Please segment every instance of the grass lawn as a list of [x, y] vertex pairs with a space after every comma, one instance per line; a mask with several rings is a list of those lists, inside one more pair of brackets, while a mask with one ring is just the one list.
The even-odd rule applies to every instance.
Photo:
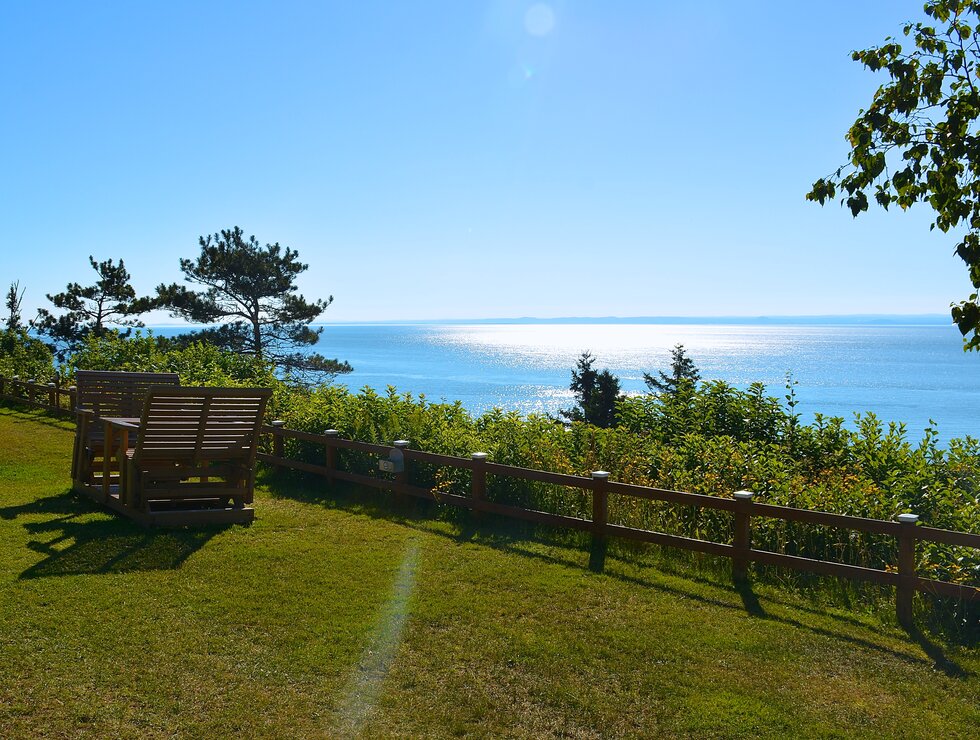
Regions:
[[739, 593], [720, 576], [672, 573], [610, 555], [601, 574], [590, 570], [588, 551], [510, 535], [503, 529], [470, 533], [456, 524], [358, 505], [353, 495], [312, 494], [297, 487], [260, 488], [256, 498], [257, 520], [249, 527], [146, 531], [69, 493], [70, 427], [36, 414], [0, 409], [0, 738], [67, 737], [600, 736], [735, 737], [976, 737], [980, 723], [980, 652], [911, 639], [883, 617], [825, 607], [771, 587]]

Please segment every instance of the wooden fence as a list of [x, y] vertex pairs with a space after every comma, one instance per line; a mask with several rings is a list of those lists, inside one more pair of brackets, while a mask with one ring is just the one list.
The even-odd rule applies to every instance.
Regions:
[[[590, 477], [562, 474], [493, 463], [484, 452], [474, 452], [469, 459], [411, 449], [409, 441], [399, 440], [388, 446], [343, 439], [335, 429], [316, 434], [285, 428], [282, 421], [274, 421], [261, 432], [272, 437], [271, 453], [258, 453], [258, 459], [268, 465], [289, 468], [324, 477], [328, 481], [344, 481], [457, 506], [473, 511], [590, 532], [598, 545], [614, 537], [732, 558], [734, 578], [745, 579], [750, 562], [896, 587], [896, 612], [901, 625], [911, 627], [913, 596], [916, 591], [966, 601], [980, 601], [980, 588], [919, 577], [916, 566], [916, 542], [924, 541], [980, 549], [980, 534], [952, 531], [918, 525], [918, 516], [912, 513], [898, 515], [897, 521], [878, 520], [755, 502], [753, 492], [739, 491], [727, 498], [633, 485], [611, 481], [606, 471], [594, 471]], [[768, 518], [893, 537], [897, 542], [897, 561], [891, 570], [881, 570], [757, 549], [752, 546], [752, 521], [757, 518]], [[625, 526], [608, 521], [609, 496], [621, 496], [729, 512], [734, 516], [733, 535], [730, 542], [716, 542]], [[545, 483], [591, 493], [591, 520], [497, 503], [487, 499], [487, 475]], [[63, 414], [72, 412], [75, 388], [0, 377], [0, 398]], [[470, 484], [468, 492], [439, 492], [411, 483], [413, 462], [470, 471]], [[378, 458], [380, 475], [367, 475], [338, 468], [337, 452], [341, 448]], [[286, 457], [284, 441], [290, 439], [323, 446], [324, 465], [318, 465]]]
[[[449, 504], [481, 513], [485, 512], [511, 518], [590, 532], [597, 543], [616, 537], [732, 558], [734, 578], [744, 580], [750, 562], [896, 587], [896, 611], [901, 624], [911, 627], [913, 594], [917, 591], [967, 601], [980, 601], [980, 588], [919, 577], [916, 568], [915, 543], [923, 541], [980, 549], [980, 535], [917, 525], [919, 517], [911, 513], [899, 515], [897, 521], [878, 520], [755, 502], [753, 492], [739, 491], [726, 498], [633, 485], [611, 481], [606, 471], [595, 471], [589, 477], [554, 473], [489, 462], [486, 453], [476, 452], [468, 459], [411, 449], [407, 440], [395, 441], [392, 446], [371, 444], [342, 438], [334, 429], [319, 435], [285, 428], [282, 422], [273, 422], [261, 431], [273, 437], [272, 454], [259, 454], [258, 458], [266, 464], [299, 470], [324, 477], [329, 481], [340, 480]], [[755, 549], [752, 545], [752, 523], [754, 518], [769, 518], [895, 537], [899, 554], [893, 570], [882, 570]], [[608, 522], [609, 496], [622, 496], [730, 512], [735, 520], [731, 542], [715, 542], [625, 526]], [[487, 498], [487, 475], [546, 483], [591, 492], [592, 519], [583, 519], [493, 502]], [[438, 492], [411, 484], [411, 469], [414, 462], [470, 471], [470, 489], [466, 492]], [[354, 473], [337, 468], [337, 449], [350, 450], [378, 457], [391, 472], [386, 477]], [[292, 439], [323, 446], [325, 465], [316, 465], [286, 457], [284, 439]]]
[[8, 377], [0, 376], [0, 399], [30, 406], [63, 416], [74, 416], [74, 411], [76, 404], [75, 386], [62, 386], [56, 378], [50, 382], [41, 382], [36, 379], [22, 379], [18, 376]]

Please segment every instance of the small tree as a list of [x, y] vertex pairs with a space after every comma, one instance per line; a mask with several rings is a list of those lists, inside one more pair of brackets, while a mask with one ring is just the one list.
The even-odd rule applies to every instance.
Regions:
[[699, 370], [687, 355], [683, 344], [678, 343], [671, 351], [671, 375], [666, 374], [662, 371], [658, 371], [659, 378], [644, 372], [644, 380], [648, 388], [653, 392], [675, 394], [681, 384], [688, 383], [693, 386], [697, 384], [701, 378]]
[[[84, 287], [77, 283], [70, 283], [64, 292], [46, 296], [56, 307], [67, 312], [58, 316], [45, 309], [38, 310], [37, 330], [52, 339], [58, 351], [58, 357], [63, 360], [68, 352], [79, 348], [89, 336], [101, 337], [116, 327], [141, 327], [144, 323], [133, 317], [146, 311], [145, 299], [137, 300], [135, 291], [130, 284], [130, 276], [121, 258], [116, 265], [111, 258], [99, 263], [91, 255], [88, 260], [100, 279], [93, 285]], [[121, 336], [130, 334], [128, 328]]]
[[619, 379], [607, 369], [596, 371], [593, 367], [596, 358], [586, 351], [580, 357], [572, 373], [570, 388], [575, 395], [578, 406], [571, 409], [559, 411], [560, 416], [571, 421], [582, 421], [601, 427], [613, 427], [616, 423], [616, 404], [622, 397]]
[[19, 281], [13, 281], [8, 290], [5, 301], [5, 306], [8, 312], [6, 320], [6, 329], [10, 331], [16, 331], [22, 328], [22, 319], [21, 308], [22, 302], [26, 289], [21, 289], [19, 285]]
[[310, 324], [324, 312], [334, 299], [308, 301], [297, 293], [296, 278], [309, 267], [298, 260], [298, 251], [277, 244], [261, 246], [254, 236], [246, 237], [238, 226], [199, 239], [201, 252], [196, 260], [180, 259], [180, 265], [185, 281], [203, 290], [195, 290], [176, 284], [158, 286], [155, 304], [169, 310], [171, 315], [197, 323], [221, 323], [218, 327], [203, 330], [194, 336], [235, 352], [266, 360], [290, 373], [319, 376], [350, 372], [353, 368], [347, 363], [299, 350], [316, 344], [324, 329], [311, 329]]

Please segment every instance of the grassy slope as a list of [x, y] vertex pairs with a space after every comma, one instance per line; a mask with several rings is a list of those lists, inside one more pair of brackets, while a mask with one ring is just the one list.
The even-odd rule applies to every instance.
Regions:
[[186, 736], [480, 735], [859, 736], [974, 736], [980, 717], [980, 654], [917, 643], [873, 617], [816, 607], [791, 595], [760, 589], [744, 598], [720, 580], [679, 577], [610, 557], [603, 575], [587, 570], [588, 553], [490, 533], [466, 539], [450, 524], [380, 515], [337, 498], [285, 497], [259, 491], [257, 522], [248, 528], [147, 532], [68, 493], [69, 428], [34, 415], [0, 409], [0, 728], [4, 737], [71, 736], [161, 737]]

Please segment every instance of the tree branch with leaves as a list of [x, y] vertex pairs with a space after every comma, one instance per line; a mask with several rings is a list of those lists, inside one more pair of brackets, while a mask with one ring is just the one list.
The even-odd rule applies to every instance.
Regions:
[[952, 317], [964, 337], [965, 349], [980, 350], [980, 124], [980, 94], [976, 85], [980, 67], [980, 2], [961, 0], [931, 0], [923, 6], [929, 21], [905, 24], [902, 34], [914, 44], [911, 50], [889, 36], [881, 46], [853, 52], [851, 57], [873, 72], [885, 72], [890, 79], [878, 88], [867, 110], [862, 110], [846, 136], [851, 149], [848, 162], [829, 176], [816, 181], [806, 198], [822, 204], [840, 195], [854, 217], [869, 209], [869, 194], [884, 210], [893, 204], [906, 209], [919, 202], [929, 205], [936, 214], [930, 228], [947, 232], [960, 228], [964, 230], [954, 252], [966, 263], [974, 292], [960, 302], [951, 304]]

